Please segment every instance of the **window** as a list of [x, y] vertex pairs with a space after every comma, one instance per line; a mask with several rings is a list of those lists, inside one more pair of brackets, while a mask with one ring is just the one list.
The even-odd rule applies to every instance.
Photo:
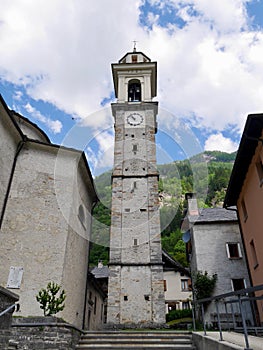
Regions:
[[261, 159], [260, 157], [256, 163], [256, 167], [260, 183], [260, 186], [262, 186], [263, 182], [263, 164]]
[[244, 199], [242, 199], [241, 204], [243, 215], [244, 221], [246, 221], [248, 217], [248, 214]]
[[167, 284], [166, 280], [163, 280], [164, 287], [164, 291], [167, 291]]
[[136, 238], [133, 240], [134, 246], [138, 246], [138, 239]]
[[133, 151], [135, 155], [138, 149], [137, 144], [134, 144], [133, 147]]
[[124, 295], [124, 301], [128, 301], [128, 296], [126, 295]]
[[253, 261], [253, 267], [255, 270], [258, 266], [259, 265], [258, 262], [256, 250], [254, 242], [254, 240], [251, 240], [250, 245], [251, 253]]
[[137, 61], [137, 55], [132, 55], [132, 63], [136, 63]]
[[232, 279], [232, 287], [233, 291], [236, 291], [246, 288], [244, 279], [240, 278], [242, 279]]
[[240, 245], [239, 243], [227, 243], [226, 246], [227, 251], [227, 255], [229, 259], [237, 259], [242, 258], [242, 255]]
[[188, 285], [188, 279], [182, 279], [181, 282], [181, 290], [184, 291], [188, 291], [189, 290]]

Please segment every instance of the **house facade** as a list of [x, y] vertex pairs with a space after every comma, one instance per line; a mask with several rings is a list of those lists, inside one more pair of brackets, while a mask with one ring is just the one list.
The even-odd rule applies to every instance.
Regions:
[[166, 313], [170, 312], [169, 311], [177, 309], [178, 310], [187, 309], [191, 308], [192, 295], [191, 286], [191, 279], [189, 270], [185, 268], [171, 257], [167, 252], [163, 250], [164, 276], [165, 300], [166, 309]]
[[[243, 240], [251, 279], [252, 285], [257, 286], [263, 284], [263, 236], [262, 232], [263, 222], [263, 143], [263, 114], [250, 114], [247, 119], [239, 147], [226, 194], [224, 203], [224, 207], [230, 209], [236, 208], [238, 215]], [[257, 303], [261, 324], [263, 321], [263, 301], [259, 300]], [[262, 290], [255, 294], [262, 295]]]
[[52, 144], [44, 132], [26, 118], [10, 110], [1, 96], [0, 101], [0, 149], [1, 153], [0, 162], [1, 175], [0, 190], [0, 254], [1, 258], [0, 269], [0, 285], [14, 292], [19, 296], [20, 310], [17, 316], [42, 316], [43, 312], [35, 298], [41, 288], [45, 288], [50, 281], [57, 283], [66, 291], [65, 309], [57, 315], [64, 320], [81, 328], [85, 322], [85, 306], [87, 301], [86, 292], [88, 284], [87, 272], [90, 230], [91, 230], [91, 211], [97, 200], [92, 178], [85, 156], [82, 152]]
[[[200, 271], [204, 273], [206, 270], [209, 276], [217, 274], [217, 280], [215, 288], [213, 292], [213, 296], [249, 287], [250, 283], [243, 246], [236, 214], [234, 211], [229, 211], [223, 208], [210, 208], [198, 209], [197, 204], [197, 199], [191, 194], [187, 194], [188, 207], [188, 211], [182, 226], [183, 231], [189, 232], [189, 239], [187, 245], [187, 253], [190, 263], [193, 287], [194, 285], [195, 274]], [[214, 320], [214, 315], [216, 311], [216, 307], [213, 302], [206, 308], [205, 315], [205, 319], [208, 324], [212, 324]], [[249, 306], [247, 313], [248, 320], [252, 317]]]

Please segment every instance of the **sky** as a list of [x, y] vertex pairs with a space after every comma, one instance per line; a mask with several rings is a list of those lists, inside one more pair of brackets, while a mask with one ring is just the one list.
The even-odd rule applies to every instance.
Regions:
[[96, 175], [112, 167], [114, 132], [110, 105], [115, 100], [111, 70], [111, 63], [115, 63], [128, 52], [132, 51], [135, 39], [137, 51], [141, 51], [157, 63], [157, 96], [154, 100], [159, 102], [157, 145], [158, 163], [164, 163], [187, 158], [204, 150], [216, 150], [233, 152], [237, 150], [247, 116], [251, 113], [261, 113], [263, 108], [263, 1], [251, 0], [53, 0], [0, 0], [0, 92], [8, 106], [29, 119], [46, 132], [52, 142], [85, 150], [92, 173]]

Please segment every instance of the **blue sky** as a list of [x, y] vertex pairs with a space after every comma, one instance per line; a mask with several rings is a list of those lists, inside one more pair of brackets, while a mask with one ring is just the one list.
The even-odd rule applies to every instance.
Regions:
[[24, 115], [43, 129], [54, 143], [85, 149], [92, 172], [97, 174], [112, 166], [113, 150], [113, 119], [110, 112], [110, 103], [115, 101], [111, 73], [111, 63], [116, 62], [127, 52], [133, 49], [133, 40], [137, 40], [137, 49], [158, 63], [158, 94], [156, 99], [159, 103], [157, 144], [158, 162], [167, 162], [188, 157], [203, 150], [218, 150], [232, 152], [237, 149], [247, 115], [251, 113], [262, 112], [263, 80], [263, 1], [251, 0], [140, 0], [133, 1], [113, 0], [90, 1], [84, 0], [26, 0], [0, 0], [0, 92], [10, 108]]

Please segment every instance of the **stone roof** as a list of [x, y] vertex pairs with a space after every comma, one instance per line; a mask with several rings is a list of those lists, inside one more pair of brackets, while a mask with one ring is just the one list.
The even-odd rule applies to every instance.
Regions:
[[164, 264], [164, 269], [171, 268], [176, 271], [183, 272], [185, 275], [190, 276], [189, 270], [181, 265], [181, 264], [172, 257], [163, 249], [162, 250], [162, 260]]
[[189, 216], [189, 219], [191, 223], [199, 224], [200, 223], [222, 222], [231, 221], [237, 221], [237, 215], [235, 211], [222, 208], [204, 208], [200, 210], [200, 212], [199, 216]]
[[98, 266], [94, 267], [91, 271], [91, 272], [95, 277], [96, 279], [107, 278], [109, 277], [109, 268], [106, 266], [99, 267]]

